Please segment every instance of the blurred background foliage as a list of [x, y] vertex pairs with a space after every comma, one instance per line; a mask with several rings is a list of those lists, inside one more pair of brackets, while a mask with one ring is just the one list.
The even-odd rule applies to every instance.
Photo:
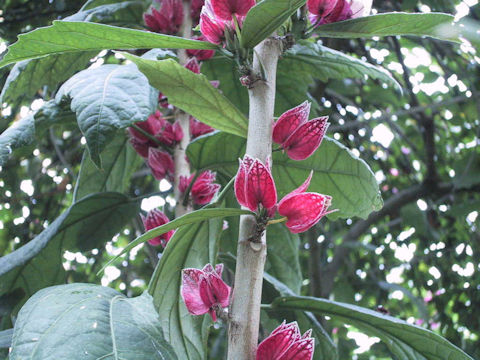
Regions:
[[[368, 78], [317, 80], [308, 68], [290, 69], [281, 83], [281, 99], [304, 98], [298, 91], [307, 88], [318, 113], [331, 115], [330, 135], [367, 161], [380, 184], [385, 207], [365, 220], [351, 219], [332, 222], [326, 219], [307, 233], [292, 239], [287, 246], [278, 243], [280, 257], [269, 261], [266, 270], [275, 274], [291, 273], [283, 280], [300, 289], [301, 295], [311, 295], [356, 304], [401, 318], [439, 333], [474, 357], [480, 357], [480, 185], [480, 55], [475, 47], [479, 36], [480, 7], [477, 0], [409, 0], [397, 1], [374, 1], [375, 12], [403, 11], [444, 12], [455, 15], [457, 21], [465, 21], [465, 33], [472, 42], [459, 45], [426, 38], [394, 38], [347, 40], [328, 39], [323, 44], [389, 70], [403, 87], [403, 94]], [[6, 255], [31, 240], [71, 205], [85, 145], [80, 131], [66, 122], [48, 129], [37, 144], [16, 151], [0, 170], [0, 255]], [[159, 256], [158, 249], [147, 245], [134, 249], [122, 263], [108, 268], [100, 278], [95, 274], [113, 254], [144, 231], [138, 216], [127, 223], [110, 241], [91, 242], [85, 252], [80, 243], [62, 251], [65, 276], [60, 282], [87, 282], [108, 285], [130, 296], [139, 295], [147, 285]], [[50, 23], [54, 20], [74, 15], [73, 19], [144, 28], [142, 14], [151, 4], [147, 1], [90, 0], [86, 5], [74, 0], [1, 0], [0, 5], [0, 52], [17, 39], [16, 35]], [[362, 334], [353, 327], [322, 317], [322, 322], [338, 344], [341, 359], [388, 359], [388, 353], [379, 340]], [[131, 197], [143, 197], [142, 211], [161, 206], [171, 212], [174, 205], [170, 184], [164, 180], [159, 184], [140, 161], [125, 193]], [[3, 102], [0, 132], [53, 97], [61, 82], [52, 79], [46, 86], [22, 97], [21, 102]], [[14, 291], [0, 298], [0, 329], [10, 328], [22, 294]], [[211, 358], [221, 358], [225, 330], [216, 327], [211, 338]], [[120, 62], [112, 52], [103, 52], [89, 61], [91, 65]], [[227, 252], [233, 252], [231, 233], [226, 231], [223, 237], [224, 260], [228, 261]], [[121, 5], [114, 11], [88, 11], [98, 5]], [[215, 78], [215, 63], [214, 59], [203, 67], [208, 76]], [[0, 69], [0, 86], [5, 83], [10, 68]], [[237, 97], [234, 90], [221, 86], [226, 96]], [[72, 74], [84, 68], [87, 62], [67, 70]]]

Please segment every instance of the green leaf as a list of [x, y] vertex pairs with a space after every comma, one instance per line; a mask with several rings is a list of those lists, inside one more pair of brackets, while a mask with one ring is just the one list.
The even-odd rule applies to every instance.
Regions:
[[134, 247], [169, 231], [174, 230], [182, 226], [201, 222], [209, 219], [252, 214], [252, 211], [239, 209], [225, 209], [205, 208], [188, 213], [173, 220], [165, 224], [148, 231], [128, 244], [122, 251], [108, 262], [100, 271], [100, 272], [119, 258], [124, 254], [129, 252]]
[[181, 277], [181, 271], [185, 268], [201, 268], [208, 263], [214, 264], [217, 251], [217, 244], [222, 228], [222, 218], [207, 220], [184, 226], [178, 229], [170, 240], [166, 248], [151, 280], [148, 291], [154, 297], [154, 306], [160, 315], [162, 328], [166, 339], [175, 349], [180, 359], [191, 360], [202, 360], [207, 358], [206, 351], [208, 331], [211, 321], [208, 315], [202, 316], [193, 316], [189, 314], [180, 295]]
[[105, 24], [116, 25], [114, 24], [130, 25], [134, 27], [142, 23], [142, 16], [147, 8], [145, 1], [133, 0], [131, 1], [124, 1], [116, 3], [100, 4], [86, 7], [85, 5], [76, 13], [64, 19], [66, 21], [72, 21], [99, 22]]
[[15, 325], [10, 360], [45, 359], [69, 359], [73, 360], [118, 359], [132, 360], [177, 359], [174, 351], [169, 343], [164, 340], [158, 316], [153, 306], [151, 296], [146, 293], [136, 298], [128, 298], [112, 289], [96, 285], [78, 283], [51, 287], [40, 291], [31, 298], [20, 311]]
[[168, 102], [173, 105], [192, 115], [200, 121], [217, 129], [233, 134], [246, 137], [248, 125], [248, 121], [242, 113], [224, 96], [215, 88], [213, 87], [205, 76], [201, 74], [196, 74], [180, 65], [172, 59], [162, 60], [158, 61], [148, 60], [125, 53], [124, 55], [138, 66], [139, 70], [149, 79], [151, 85], [158, 89], [168, 97]]
[[203, 62], [201, 70], [207, 76], [209, 80], [214, 80], [219, 81], [219, 88], [224, 96], [225, 96], [241, 111], [245, 114], [248, 114], [249, 108], [248, 89], [239, 82], [240, 74], [234, 61], [226, 57], [215, 57]]
[[13, 329], [8, 329], [6, 330], [0, 331], [0, 348], [8, 348], [11, 346], [13, 333]]
[[8, 76], [0, 96], [0, 102], [8, 104], [15, 107], [24, 102], [29, 102], [39, 89], [43, 86], [47, 86], [50, 91], [54, 91], [58, 84], [69, 78], [77, 71], [84, 68], [90, 59], [96, 55], [96, 52], [89, 52], [68, 54], [55, 55], [39, 59], [21, 61], [14, 66]]
[[300, 294], [300, 289], [302, 285], [302, 275], [300, 266], [299, 255], [300, 240], [298, 234], [292, 234], [282, 223], [268, 226], [267, 234], [268, 254], [265, 266], [265, 270], [277, 278], [291, 289], [296, 294]]
[[127, 137], [122, 133], [117, 133], [111, 142], [102, 153], [103, 170], [98, 169], [89, 157], [86, 151], [84, 153], [80, 171], [75, 188], [74, 195], [74, 202], [92, 193], [101, 192], [117, 192], [124, 193], [129, 187], [131, 175], [139, 166], [142, 162], [141, 158], [135, 152], [133, 148], [129, 143]]
[[38, 58], [54, 54], [68, 53], [88, 51], [100, 51], [106, 49], [148, 49], [152, 48], [189, 49], [213, 49], [217, 46], [207, 42], [185, 39], [173, 36], [138, 30], [117, 27], [101, 24], [82, 22], [54, 21], [52, 26], [37, 29], [18, 36], [19, 40], [9, 47], [8, 52], [0, 63], [0, 67], [23, 60]]
[[4, 165], [9, 158], [14, 149], [15, 149], [30, 145], [32, 144], [35, 138], [35, 127], [34, 116], [35, 115], [31, 114], [17, 121], [0, 135], [0, 166]]
[[296, 45], [288, 51], [280, 62], [280, 70], [290, 71], [295, 76], [299, 76], [299, 73], [309, 74], [314, 78], [325, 82], [330, 79], [335, 79], [356, 78], [363, 79], [367, 76], [373, 79], [380, 80], [402, 92], [402, 87], [389, 72], [381, 67], [376, 66], [333, 49], [323, 46], [319, 43], [304, 42]]
[[14, 123], [0, 135], [0, 167], [7, 161], [14, 150], [27, 146], [32, 145], [36, 139], [40, 138], [50, 126], [60, 122], [69, 123], [74, 121], [74, 115], [69, 111], [64, 110], [61, 106], [56, 105], [53, 100], [46, 103], [35, 114], [30, 114]]
[[[308, 191], [330, 195], [334, 198], [332, 208], [340, 210], [328, 216], [332, 219], [356, 217], [366, 218], [373, 211], [381, 209], [382, 203], [377, 182], [374, 175], [366, 163], [354, 155], [345, 147], [336, 141], [326, 137], [318, 150], [309, 158], [303, 161], [295, 161], [290, 159], [284, 154], [276, 151], [273, 155], [273, 172], [279, 199], [302, 184], [308, 176], [311, 170], [315, 171]], [[238, 159], [244, 156], [246, 140], [229, 134], [216, 132], [197, 139], [188, 146], [187, 155], [193, 168], [200, 171], [207, 169], [216, 170], [226, 176], [233, 177], [238, 169]]]
[[[457, 36], [451, 36], [454, 31], [452, 24], [454, 17], [451, 15], [440, 13], [397, 13], [386, 13], [353, 19], [319, 26], [316, 31], [321, 37], [342, 38], [356, 38], [380, 36], [395, 36], [399, 35], [422, 36], [427, 36], [447, 41], [460, 42]], [[451, 27], [452, 31], [447, 31], [446, 27]]]
[[263, 0], [250, 9], [243, 23], [241, 35], [241, 45], [246, 48], [252, 48], [264, 39], [269, 36], [277, 29], [298, 9], [305, 4], [305, 0]]
[[55, 101], [60, 104], [67, 99], [71, 99], [71, 108], [76, 114], [79, 127], [86, 139], [91, 158], [98, 167], [101, 163], [100, 154], [108, 143], [112, 140], [115, 133], [118, 129], [122, 129], [138, 121], [145, 121], [151, 113], [155, 111], [158, 105], [158, 93], [149, 86], [147, 78], [132, 64], [128, 65], [104, 65], [97, 68], [83, 70], [71, 78], [59, 89]]
[[428, 330], [405, 322], [396, 318], [382, 314], [372, 310], [362, 308], [354, 305], [336, 302], [318, 298], [306, 297], [286, 297], [275, 300], [272, 308], [296, 310], [303, 310], [331, 316], [351, 324], [372, 334], [388, 342], [393, 342], [393, 346], [388, 348], [396, 350], [397, 354], [410, 352], [413, 357], [400, 357], [406, 359], [418, 359], [422, 356], [429, 360], [474, 360], [461, 350], [440, 336]]
[[19, 288], [23, 289], [27, 297], [32, 295], [38, 290], [48, 286], [65, 282], [65, 272], [62, 265], [62, 259], [64, 251], [78, 249], [82, 250], [91, 249], [108, 240], [123, 228], [124, 224], [138, 212], [138, 204], [134, 203], [125, 196], [117, 193], [100, 193], [85, 198], [70, 207], [35, 238], [23, 246], [0, 259], [0, 296], [13, 290]]

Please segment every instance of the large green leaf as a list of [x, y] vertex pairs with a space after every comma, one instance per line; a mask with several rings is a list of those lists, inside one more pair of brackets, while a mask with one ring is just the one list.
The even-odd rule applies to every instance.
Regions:
[[162, 328], [166, 339], [175, 349], [179, 358], [187, 360], [202, 360], [207, 358], [206, 353], [208, 330], [211, 321], [208, 315], [202, 316], [193, 316], [189, 314], [180, 295], [181, 277], [181, 270], [188, 267], [201, 268], [208, 263], [215, 264], [217, 249], [217, 243], [222, 227], [222, 219], [207, 220], [181, 227], [170, 240], [166, 248], [151, 280], [148, 292], [154, 297], [154, 306], [160, 315]]
[[57, 123], [70, 123], [74, 121], [74, 114], [68, 110], [65, 110], [62, 106], [58, 106], [53, 100], [45, 103], [35, 114], [30, 114], [14, 123], [0, 135], [0, 167], [6, 162], [14, 150], [20, 148], [33, 144], [36, 139], [40, 138], [49, 127]]
[[71, 108], [76, 114], [79, 127], [86, 139], [91, 158], [98, 167], [101, 163], [100, 154], [108, 143], [112, 140], [116, 131], [139, 121], [145, 121], [151, 113], [155, 111], [158, 105], [158, 92], [149, 86], [147, 78], [132, 64], [128, 65], [104, 65], [97, 68], [84, 70], [70, 78], [59, 90], [56, 96], [57, 104], [71, 98]]
[[136, 154], [125, 135], [120, 131], [115, 135], [113, 140], [102, 153], [103, 170], [99, 170], [88, 156], [87, 152], [84, 152], [80, 171], [75, 188], [74, 196], [75, 202], [90, 194], [98, 192], [125, 192], [128, 188], [131, 176], [142, 162], [141, 158]]
[[54, 54], [90, 51], [98, 51], [106, 49], [139, 49], [162, 48], [211, 49], [217, 47], [211, 43], [187, 39], [145, 31], [123, 28], [100, 24], [83, 22], [54, 21], [52, 26], [37, 29], [28, 33], [19, 35], [19, 40], [9, 47], [9, 51], [0, 62], [0, 67], [23, 60], [38, 58]]
[[0, 135], [0, 166], [4, 165], [10, 156], [14, 149], [20, 148], [32, 144], [35, 138], [35, 122], [33, 114], [30, 114], [25, 117], [15, 122]]
[[39, 291], [26, 303], [19, 313], [15, 326], [10, 360], [43, 359], [67, 359], [76, 360], [119, 359], [130, 360], [177, 359], [174, 351], [169, 343], [164, 340], [158, 316], [153, 306], [151, 296], [146, 293], [136, 298], [128, 298], [112, 289], [96, 285], [79, 283], [52, 287]]
[[115, 2], [104, 4], [91, 4], [91, 6], [84, 6], [76, 13], [64, 19], [66, 21], [78, 21], [97, 22], [105, 24], [116, 25], [120, 24], [135, 27], [142, 23], [142, 16], [147, 8], [147, 4], [143, 1], [139, 0]]
[[177, 218], [165, 224], [148, 231], [131, 242], [118, 254], [105, 265], [102, 270], [110, 264], [114, 262], [124, 254], [128, 252], [136, 246], [156, 237], [169, 231], [174, 230], [183, 226], [202, 222], [211, 219], [220, 218], [250, 214], [254, 214], [250, 211], [241, 209], [211, 208], [205, 208], [191, 212]]
[[139, 69], [149, 80], [151, 85], [158, 89], [168, 97], [168, 102], [173, 105], [192, 115], [200, 121], [217, 129], [233, 134], [246, 137], [248, 122], [244, 115], [224, 96], [215, 88], [213, 87], [205, 76], [200, 74], [196, 74], [178, 64], [175, 60], [171, 59], [157, 61], [149, 60], [127, 54], [124, 55], [137, 65]]
[[85, 68], [88, 62], [97, 53], [88, 51], [81, 53], [55, 55], [39, 59], [21, 61], [14, 66], [9, 74], [1, 93], [0, 97], [1, 103], [5, 102], [10, 105], [16, 106], [24, 101], [28, 102], [42, 86], [47, 86], [51, 92], [55, 90], [57, 85], [67, 79], [79, 70]]
[[299, 255], [300, 240], [298, 234], [293, 234], [282, 224], [268, 226], [267, 234], [268, 254], [265, 267], [265, 271], [273, 275], [290, 288], [296, 294], [300, 294], [300, 289], [302, 285], [302, 275], [300, 266]]
[[451, 31], [447, 31], [447, 27], [452, 24], [454, 17], [451, 15], [440, 13], [402, 13], [386, 13], [353, 19], [319, 26], [316, 31], [321, 37], [344, 38], [356, 38], [380, 36], [394, 36], [398, 35], [427, 36], [444, 40], [459, 42], [458, 36], [451, 36], [455, 32], [452, 25]]
[[461, 350], [438, 335], [428, 330], [405, 322], [396, 318], [382, 314], [378, 312], [349, 304], [330, 301], [329, 300], [309, 297], [286, 297], [275, 300], [272, 308], [296, 310], [303, 310], [330, 316], [337, 318], [353, 325], [384, 340], [392, 353], [400, 359], [454, 360], [474, 360]]
[[291, 48], [283, 58], [280, 63], [280, 71], [287, 71], [294, 76], [298, 76], [303, 73], [309, 74], [314, 78], [325, 82], [330, 79], [358, 78], [363, 80], [365, 76], [382, 81], [395, 88], [402, 91], [402, 87], [388, 71], [382, 68], [345, 54], [339, 51], [323, 46], [319, 43], [313, 43], [305, 41]]
[[[309, 191], [322, 193], [333, 196], [332, 209], [340, 209], [329, 217], [333, 219], [340, 218], [348, 218], [356, 216], [366, 218], [372, 211], [381, 209], [382, 202], [376, 180], [373, 173], [365, 162], [354, 155], [345, 147], [336, 141], [326, 137], [316, 153], [304, 161], [293, 161], [280, 152], [275, 152], [273, 156], [273, 172], [278, 194], [280, 199], [303, 183], [312, 169], [314, 173]], [[212, 169], [231, 177], [238, 171], [238, 159], [244, 156], [246, 140], [233, 135], [217, 132], [197, 139], [188, 146], [187, 152], [191, 165], [198, 170]]]
[[9, 348], [11, 345], [13, 333], [13, 329], [8, 329], [6, 330], [0, 331], [0, 348]]
[[82, 250], [91, 249], [98, 246], [121, 230], [125, 223], [138, 212], [138, 204], [129, 200], [126, 196], [116, 193], [100, 193], [85, 198], [70, 207], [35, 238], [20, 248], [0, 259], [0, 296], [19, 288], [23, 289], [26, 296], [30, 296], [40, 289], [52, 285], [64, 282], [65, 274], [62, 264], [63, 253], [67, 249], [71, 250], [78, 249]]
[[274, 32], [278, 28], [298, 9], [305, 4], [305, 0], [263, 0], [250, 9], [243, 23], [241, 35], [241, 46], [248, 48], [252, 48]]

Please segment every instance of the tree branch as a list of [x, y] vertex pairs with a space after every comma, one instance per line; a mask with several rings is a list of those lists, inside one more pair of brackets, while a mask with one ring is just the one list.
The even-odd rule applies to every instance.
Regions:
[[[250, 240], [255, 235], [257, 225], [254, 216], [242, 216], [240, 222], [235, 279], [235, 283], [230, 310], [228, 360], [255, 360], [260, 318], [260, 309], [264, 267], [266, 255], [266, 233], [265, 231], [257, 243]], [[246, 154], [265, 162], [272, 152], [272, 131], [275, 96], [276, 72], [278, 59], [281, 53], [281, 42], [273, 38], [268, 38], [255, 47], [254, 54], [253, 70], [255, 75], [259, 75], [261, 79], [255, 82], [249, 92], [250, 107], [249, 112], [249, 123]], [[264, 74], [264, 78], [260, 74]]]
[[[190, 176], [190, 167], [186, 155], [186, 149], [190, 141], [190, 130], [189, 123], [190, 115], [176, 108], [175, 117], [176, 121], [178, 122], [183, 132], [183, 137], [179, 144], [175, 147], [174, 152], [175, 173], [174, 176], [174, 190], [176, 202], [175, 215], [177, 217], [184, 215], [192, 210], [190, 206], [183, 204], [183, 195], [180, 191], [179, 186], [181, 176]], [[191, 34], [192, 22], [190, 14], [190, 1], [184, 0], [183, 3], [184, 17], [181, 32], [181, 36], [184, 38], [191, 38]], [[178, 51], [179, 61], [181, 65], [185, 65], [188, 61], [188, 57], [185, 49], [181, 49]]]

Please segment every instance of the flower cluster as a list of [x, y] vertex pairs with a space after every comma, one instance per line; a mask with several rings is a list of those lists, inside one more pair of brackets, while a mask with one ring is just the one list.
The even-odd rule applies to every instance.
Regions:
[[[205, 171], [199, 175], [193, 184], [190, 191], [191, 197], [194, 203], [198, 205], [205, 205], [209, 203], [218, 191], [220, 189], [220, 185], [213, 182], [216, 180], [216, 173], [209, 171]], [[185, 193], [194, 178], [194, 175], [189, 176], [191, 177], [180, 176], [180, 180], [179, 187], [180, 192]]]
[[312, 331], [308, 330], [305, 334], [301, 335], [297, 322], [293, 322], [288, 324], [284, 321], [281, 325], [274, 330], [267, 338], [260, 343], [257, 349], [256, 358], [258, 360], [310, 360], [313, 358], [314, 348], [314, 340], [311, 336]]
[[155, 32], [173, 35], [178, 33], [182, 25], [184, 16], [182, 0], [155, 0], [155, 2], [159, 3], [159, 11], [152, 6], [149, 13], [144, 14], [144, 19], [145, 23], [149, 29]]
[[[152, 209], [154, 210], [149, 211], [145, 218], [142, 214], [141, 216], [146, 232], [150, 230], [165, 224], [169, 222], [168, 217], [161, 211], [157, 209]], [[165, 248], [168, 242], [174, 233], [174, 229], [163, 234], [148, 241], [151, 245], [156, 246], [161, 245]]]
[[316, 26], [360, 17], [366, 16], [370, 13], [373, 0], [307, 0], [307, 6], [309, 13], [309, 18], [312, 24]]
[[216, 44], [225, 46], [233, 41], [234, 34], [241, 29], [245, 17], [247, 13], [255, 4], [255, 0], [206, 0], [200, 15], [200, 30], [204, 37], [210, 42]]
[[223, 270], [223, 264], [216, 265], [214, 270], [211, 264], [207, 264], [201, 269], [187, 268], [182, 271], [182, 281], [181, 294], [188, 311], [194, 315], [201, 315], [209, 313], [214, 321], [216, 321], [217, 311], [228, 306], [229, 302], [231, 288], [223, 281], [221, 277]]
[[273, 141], [281, 145], [282, 149], [286, 152], [289, 157], [294, 160], [304, 160], [314, 153], [321, 143], [329, 125], [328, 121], [328, 117], [322, 117], [313, 119], [308, 121], [311, 105], [307, 100], [300, 105], [283, 113], [279, 118], [273, 127]]
[[[154, 0], [158, 4], [155, 6], [151, 6], [147, 13], [143, 15], [145, 24], [151, 31], [171, 35], [175, 35], [179, 33], [184, 20], [183, 0]], [[205, 0], [192, 0], [190, 8], [190, 16], [192, 20], [192, 26], [194, 27], [198, 25], [200, 20], [200, 14], [205, 3]], [[214, 56], [216, 50], [209, 50], [194, 49], [190, 50], [187, 50], [187, 56], [194, 57], [199, 61], [207, 60]], [[198, 36], [193, 36], [193, 39], [204, 41], [208, 40], [202, 35]]]
[[145, 158], [153, 174], [157, 180], [161, 180], [165, 178], [169, 179], [173, 179], [174, 167], [173, 158], [168, 150], [182, 140], [183, 136], [183, 131], [177, 122], [173, 124], [163, 117], [162, 113], [157, 110], [154, 114], [150, 115], [146, 121], [135, 123], [136, 128], [129, 128], [130, 142], [138, 154]]
[[[302, 233], [314, 225], [324, 216], [332, 212], [328, 210], [332, 200], [330, 196], [306, 191], [310, 184], [313, 172], [300, 187], [288, 194], [277, 203], [277, 191], [271, 171], [271, 162], [269, 158], [265, 165], [258, 159], [246, 155], [241, 159], [234, 186], [236, 198], [239, 204], [255, 212], [261, 217], [272, 218], [276, 211], [287, 220], [286, 225], [292, 233]], [[281, 115], [273, 127], [273, 141], [279, 143], [288, 156], [294, 160], [304, 160], [314, 153], [321, 143], [329, 124], [326, 116], [307, 121], [310, 110], [310, 103], [305, 102], [300, 105], [287, 111]]]

